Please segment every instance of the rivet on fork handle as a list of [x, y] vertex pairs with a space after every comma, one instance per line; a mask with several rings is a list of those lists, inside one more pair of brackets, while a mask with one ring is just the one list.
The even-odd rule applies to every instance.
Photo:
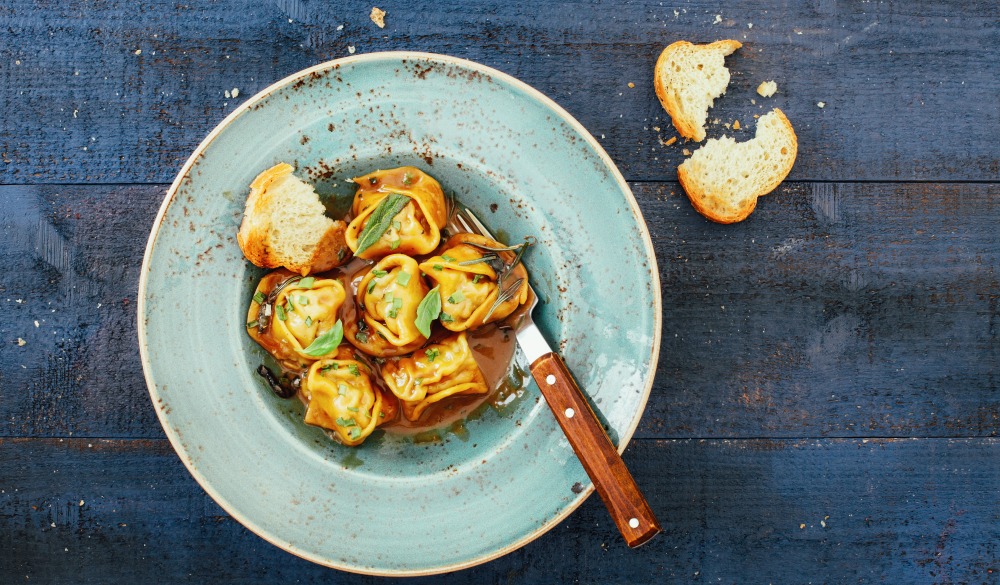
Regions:
[[569, 441], [592, 481], [628, 546], [633, 548], [644, 544], [661, 531], [659, 523], [601, 424], [561, 358], [556, 353], [548, 353], [535, 360], [530, 366], [531, 372]]

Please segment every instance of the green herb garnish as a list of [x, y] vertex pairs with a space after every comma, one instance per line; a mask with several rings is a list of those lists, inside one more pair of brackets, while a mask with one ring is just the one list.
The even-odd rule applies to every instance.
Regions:
[[369, 293], [370, 294], [373, 290], [376, 284], [375, 278], [368, 282], [367, 293]]
[[337, 425], [343, 427], [352, 427], [356, 426], [356, 422], [352, 419], [346, 419], [339, 417], [335, 420]]
[[446, 262], [455, 262], [456, 260], [455, 258], [450, 256], [446, 254], [443, 254], [442, 257]]
[[247, 328], [253, 328], [258, 326], [260, 321], [256, 320], [252, 320], [254, 321], [251, 321], [246, 324]]
[[390, 244], [390, 250], [394, 250], [400, 247], [401, 243], [401, 239], [395, 239], [397, 240], [393, 240]]
[[302, 306], [307, 306], [309, 303], [309, 299], [306, 297], [302, 295], [301, 294], [298, 298], [297, 302]]
[[484, 276], [485, 275], [480, 274], [476, 274], [473, 278], [473, 284], [477, 284], [481, 281]]
[[444, 323], [445, 322], [449, 322], [449, 323], [454, 321], [454, 318], [450, 315], [446, 313], [442, 312], [440, 315], [440, 321]]
[[313, 322], [311, 316], [307, 316], [305, 320], [305, 325], [307, 326], [311, 326]]
[[359, 438], [361, 434], [361, 430], [359, 428], [355, 428], [350, 430], [348, 434], [350, 439], [354, 440], [355, 439]]
[[348, 407], [348, 410], [352, 412], [357, 413], [359, 412], [359, 409], [356, 407]]
[[275, 308], [278, 319], [284, 322], [287, 318], [285, 311], [283, 307], [279, 305], [276, 305]]
[[257, 291], [253, 296], [253, 301], [257, 303], [258, 304], [264, 304], [266, 297], [259, 291]]
[[439, 350], [435, 348], [431, 349], [424, 351], [427, 357], [429, 362], [433, 362], [440, 354]]
[[411, 277], [410, 273], [403, 271], [401, 271], [397, 274], [396, 281], [400, 286], [407, 286], [409, 282]]
[[405, 173], [404, 173], [402, 181], [404, 185], [410, 185], [413, 183], [413, 179], [412, 175], [408, 172], [407, 172]]
[[338, 384], [338, 395], [343, 396], [347, 395], [348, 388], [346, 384], [342, 382]]
[[439, 264], [435, 264], [434, 266], [433, 264], [433, 269], [436, 270], [440, 271], [443, 270], [443, 265]]
[[436, 286], [428, 292], [419, 304], [417, 308], [417, 316], [415, 324], [419, 331], [426, 337], [430, 338], [431, 328], [431, 323], [437, 318], [441, 310], [441, 304], [439, 292], [439, 287]]
[[397, 231], [401, 231], [401, 223], [398, 221], [396, 221], [395, 220], [391, 222], [392, 227]]
[[328, 330], [318, 337], [307, 347], [302, 351], [307, 355], [317, 357], [329, 354], [339, 346], [343, 337], [343, 325], [339, 318], [332, 328]]
[[348, 367], [349, 372], [355, 376], [360, 376], [360, 372], [358, 366], [355, 364], [349, 364]]
[[395, 193], [391, 193], [381, 200], [376, 208], [368, 218], [358, 240], [358, 246], [355, 253], [360, 253], [370, 247], [382, 237], [388, 229], [392, 218], [397, 214], [411, 201], [409, 197]]
[[387, 271], [379, 269], [373, 269], [372, 272], [375, 278], [381, 278], [387, 275], [388, 273]]
[[306, 277], [299, 280], [297, 284], [297, 288], [308, 289], [312, 288], [315, 282], [315, 278], [310, 276], [311, 277]]
[[361, 343], [367, 343], [369, 339], [368, 335], [366, 332], [362, 331], [358, 331], [355, 337]]
[[456, 304], [462, 302], [465, 298], [461, 291], [456, 291], [447, 298], [448, 302], [452, 304]]
[[403, 304], [403, 299], [400, 297], [395, 297], [392, 301], [393, 308], [397, 309], [401, 309]]

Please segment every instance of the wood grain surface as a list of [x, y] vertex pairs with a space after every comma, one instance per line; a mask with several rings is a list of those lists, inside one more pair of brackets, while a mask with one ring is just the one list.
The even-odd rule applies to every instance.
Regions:
[[[190, 477], [164, 437], [146, 392], [137, 350], [135, 311], [138, 272], [148, 231], [167, 186], [191, 151], [221, 119], [256, 92], [296, 70], [355, 51], [424, 50], [469, 58], [512, 74], [551, 96], [596, 135], [629, 180], [650, 230], [658, 261], [664, 301], [662, 350], [648, 407], [624, 458], [665, 531], [639, 550], [627, 550], [597, 497], [527, 547], [480, 567], [414, 583], [1000, 583], [1000, 465], [996, 435], [1000, 425], [1000, 147], [1000, 4], [978, 1], [786, 2], [535, 1], [381, 2], [388, 26], [379, 30], [367, 18], [372, 4], [308, 0], [163, 2], [8, 0], [0, 10], [0, 234], [0, 502], [0, 583], [382, 583], [310, 564], [269, 545], [226, 515]], [[745, 46], [727, 61], [733, 76], [727, 95], [710, 113], [709, 134], [752, 135], [752, 116], [780, 106], [796, 127], [801, 152], [788, 181], [761, 201], [748, 221], [730, 227], [711, 224], [695, 213], [674, 180], [688, 144], [663, 145], [674, 133], [652, 90], [651, 67], [662, 47], [678, 38], [702, 42], [734, 37]], [[761, 99], [754, 88], [771, 78], [779, 83], [776, 97]]]

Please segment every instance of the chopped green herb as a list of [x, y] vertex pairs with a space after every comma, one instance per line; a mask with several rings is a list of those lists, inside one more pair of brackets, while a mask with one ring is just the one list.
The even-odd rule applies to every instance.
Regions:
[[394, 297], [392, 301], [393, 308], [397, 309], [401, 309], [403, 304], [403, 299], [400, 297]]
[[258, 304], [262, 304], [264, 303], [266, 299], [265, 295], [259, 291], [257, 291], [253, 296], [253, 301], [257, 303]]
[[416, 328], [425, 336], [429, 338], [431, 333], [431, 324], [438, 316], [441, 310], [441, 304], [439, 292], [439, 287], [436, 286], [428, 292], [419, 304], [417, 308], [417, 317], [415, 321]]
[[455, 258], [449, 255], [443, 253], [442, 258], [447, 262], [455, 262], [456, 260]]
[[395, 239], [397, 240], [393, 240], [390, 244], [390, 250], [394, 250], [400, 247], [401, 243], [401, 239]]
[[391, 305], [393, 302], [394, 296], [392, 292], [386, 292], [383, 296], [383, 301]]
[[400, 286], [407, 286], [409, 282], [411, 277], [410, 273], [403, 271], [401, 271], [397, 274], [396, 281]]
[[440, 321], [443, 322], [453, 322], [454, 318], [450, 315], [446, 313], [442, 312], [440, 315]]
[[353, 440], [359, 438], [361, 434], [361, 430], [358, 428], [354, 428], [349, 431], [349, 438]]
[[295, 308], [292, 302], [292, 300], [290, 296], [286, 299], [286, 303], [285, 308], [286, 312], [293, 312]]
[[341, 343], [343, 336], [343, 326], [342, 321], [338, 319], [334, 326], [319, 336], [307, 347], [302, 351], [307, 355], [315, 357], [326, 355], [335, 350]]
[[433, 264], [433, 269], [439, 271], [443, 270], [443, 265], [439, 264], [435, 264], [434, 266]]
[[352, 427], [356, 426], [355, 420], [351, 419], [346, 419], [339, 417], [335, 420], [337, 425], [343, 427]]
[[254, 321], [251, 321], [246, 324], [247, 328], [253, 328], [258, 326], [260, 321], [256, 320], [252, 320]]
[[311, 277], [305, 277], [298, 281], [297, 288], [308, 289], [312, 288], [315, 282], [315, 278], [310, 276]]
[[355, 376], [360, 376], [360, 372], [358, 366], [355, 364], [349, 364], [348, 367], [349, 372]]
[[345, 383], [341, 382], [342, 383], [338, 383], [338, 395], [342, 396], [346, 395], [348, 391], [348, 387]]
[[338, 365], [335, 363], [332, 364], [329, 364], [320, 368], [320, 372], [324, 372], [328, 371], [332, 369], [337, 369]]
[[285, 311], [283, 307], [279, 305], [275, 305], [275, 309], [279, 320], [284, 321], [288, 318], [287, 317]]
[[414, 385], [416, 386], [420, 386], [422, 382], [423, 381], [419, 378], [415, 378], [414, 381]]
[[346, 257], [347, 253], [347, 249], [343, 248], [342, 248], [338, 250], [337, 257], [337, 261], [340, 262]]
[[305, 320], [305, 325], [307, 326], [311, 326], [313, 322], [311, 316], [307, 316]]
[[473, 284], [477, 284], [485, 277], [481, 274], [476, 274], [473, 279]]
[[348, 410], [352, 412], [357, 413], [359, 412], [359, 409], [356, 407], [348, 407]]
[[361, 343], [367, 343], [369, 339], [368, 335], [366, 332], [362, 331], [358, 331], [356, 335], [356, 339]]
[[404, 185], [410, 185], [413, 183], [413, 179], [412, 175], [408, 172], [407, 172], [405, 173], [404, 173], [402, 181]]
[[297, 300], [298, 304], [302, 306], [306, 306], [309, 304], [309, 300], [306, 296], [300, 295]]
[[460, 291], [456, 291], [447, 298], [448, 302], [452, 304], [456, 304], [461, 302], [465, 299], [464, 294]]
[[369, 293], [370, 294], [373, 290], [376, 284], [375, 278], [368, 282], [367, 293]]
[[375, 278], [381, 278], [387, 275], [388, 273], [387, 271], [379, 269], [375, 269], [371, 271]]
[[429, 362], [433, 362], [440, 354], [439, 350], [435, 348], [427, 349], [425, 352]]
[[398, 221], [396, 221], [395, 220], [391, 222], [392, 228], [396, 230], [396, 231], [400, 231], [401, 229], [401, 223]]
[[397, 214], [411, 201], [409, 197], [395, 193], [391, 193], [381, 200], [376, 208], [368, 218], [358, 240], [356, 254], [360, 253], [370, 247], [382, 237], [388, 229], [392, 218]]
[[393, 308], [388, 311], [388, 317], [391, 318], [397, 318], [398, 316], [399, 309]]

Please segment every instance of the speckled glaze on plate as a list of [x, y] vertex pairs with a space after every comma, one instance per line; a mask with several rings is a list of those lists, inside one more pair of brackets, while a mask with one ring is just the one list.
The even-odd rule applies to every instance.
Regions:
[[659, 347], [661, 303], [657, 271], [649, 235], [629, 188], [605, 152], [579, 123], [541, 93], [505, 74], [472, 62], [433, 54], [396, 52], [355, 56], [315, 66], [271, 85], [234, 111], [198, 147], [171, 186], [152, 230], [141, 271], [138, 310], [140, 351], [152, 401], [168, 438], [196, 480], [234, 518], [273, 544], [316, 563], [358, 573], [389, 575], [433, 574], [468, 567], [510, 552], [546, 532], [578, 506], [594, 489], [532, 381], [522, 398], [501, 412], [489, 409], [466, 425], [467, 430], [431, 444], [389, 434], [353, 449], [334, 444], [317, 429], [303, 425], [301, 404], [275, 398], [253, 371], [265, 356], [245, 333], [245, 315], [256, 282], [264, 273], [244, 260], [235, 239], [250, 181], [262, 170], [282, 160], [294, 164], [298, 176], [316, 182], [329, 208], [345, 209], [354, 191], [347, 179], [376, 169], [411, 164], [424, 169], [510, 242], [534, 234], [540, 243], [527, 254], [526, 265], [542, 301], [535, 313], [536, 322], [567, 362], [622, 450], [636, 427], [650, 391]]

